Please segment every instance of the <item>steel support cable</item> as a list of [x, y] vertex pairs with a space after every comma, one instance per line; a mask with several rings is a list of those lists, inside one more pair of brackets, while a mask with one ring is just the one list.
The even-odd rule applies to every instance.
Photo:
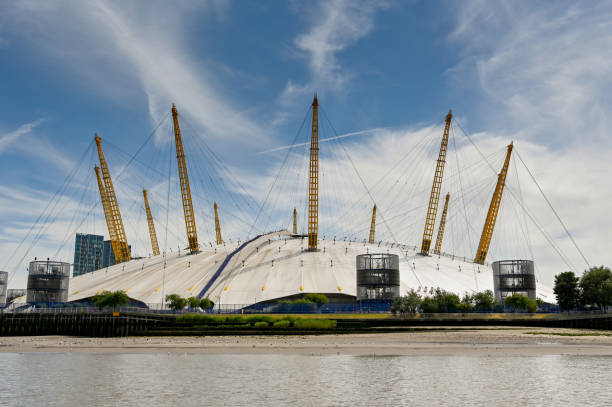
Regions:
[[[172, 166], [172, 158], [173, 160], [172, 147], [173, 144], [171, 140], [169, 151], [168, 172], [167, 184], [168, 184], [167, 192], [165, 228], [164, 247], [163, 255], [165, 260], [167, 254], [168, 242], [168, 225], [169, 219], [170, 197], [171, 182]], [[165, 283], [165, 265], [166, 263], [164, 259], [164, 267], [163, 286]]]
[[[356, 167], [351, 157], [346, 149], [340, 141], [340, 144], [353, 168], [366, 191], [372, 202], [372, 203], [376, 203], [368, 188]], [[399, 245], [397, 240], [394, 235], [386, 221], [381, 210], [377, 207], [377, 214], [381, 219], [395, 243]], [[416, 272], [412, 266], [408, 263], [410, 268], [413, 272], [415, 278], [420, 286], [422, 287], [422, 284]], [[329, 123], [335, 133], [337, 134], [335, 129], [327, 117], [325, 112], [322, 108], [323, 115]], [[404, 257], [408, 258], [407, 256]]]
[[[520, 212], [523, 218], [524, 225], [522, 223], [521, 228], [524, 226], [524, 232], [526, 239], [531, 258], [535, 260], [528, 226], [527, 219], [524, 213]], [[520, 183], [520, 179], [518, 175], [518, 167], [516, 164], [516, 154], [512, 158], [514, 163], [516, 183], [517, 183], [518, 192], [520, 199], [521, 206], [524, 206], [524, 202], [522, 190]]]
[[[348, 195], [344, 193], [349, 181], [348, 177], [343, 173], [341, 174], [339, 170], [343, 165], [342, 161], [337, 152], [337, 144], [332, 143], [332, 148], [329, 149], [331, 157], [330, 160], [330, 171], [327, 171], [332, 200], [332, 216], [329, 216], [330, 222], [329, 227], [330, 233], [337, 235], [342, 233], [345, 230], [350, 230], [350, 228], [354, 227], [354, 223], [347, 226], [331, 219], [335, 219], [333, 215], [340, 213], [344, 206], [344, 202], [348, 202]], [[350, 190], [353, 190], [352, 185], [351, 186]], [[362, 218], [366, 219], [367, 215]]]
[[[222, 198], [222, 191], [224, 191], [225, 186], [223, 185], [224, 188], [220, 188], [208, 171], [200, 166], [198, 160], [193, 160], [191, 166], [197, 176], [192, 179], [201, 185], [204, 191], [210, 190], [208, 189], [204, 182], [205, 179], [209, 180], [210, 189], [215, 191], [218, 197], [218, 198]], [[213, 200], [211, 200], [204, 195], [200, 195], [199, 193], [192, 191], [193, 195], [200, 199], [206, 201], [208, 209], [212, 207], [214, 201], [219, 201], [219, 199]], [[233, 211], [228, 211], [225, 213], [248, 226], [250, 223], [234, 213]], [[232, 194], [228, 194], [234, 203], [236, 208], [240, 214], [249, 216], [233, 199]], [[214, 218], [209, 214], [209, 210], [205, 210], [201, 207], [200, 210], [201, 214], [205, 216], [205, 218], [210, 220]], [[202, 162], [206, 162], [208, 160], [201, 160]], [[205, 230], [209, 230], [209, 228], [205, 228]], [[200, 149], [203, 153], [205, 152]]]
[[[270, 194], [276, 183], [288, 159], [290, 153], [292, 149], [290, 148], [285, 156], [280, 168], [266, 195], [266, 197], [259, 208], [257, 215], [247, 235], [247, 238], [251, 236], [251, 233], [261, 214], [264, 207], [268, 201]], [[296, 144], [294, 143], [303, 127], [312, 108], [309, 108], [298, 131], [293, 139], [292, 144]]]
[[463, 206], [464, 212], [464, 217], [465, 221], [468, 240], [470, 245], [469, 249], [473, 249], [473, 245], [471, 245], [472, 239], [469, 233], [470, 226], [467, 214], [467, 209], [465, 201], [465, 196], [463, 188], [463, 183], [461, 177], [461, 172], [459, 166], [459, 155], [456, 144], [455, 132], [454, 131], [454, 127], [451, 123], [451, 131], [452, 137], [453, 147], [455, 154], [457, 166], [457, 172], [459, 181], [460, 189], [461, 194], [460, 194]]
[[[413, 149], [406, 154], [399, 160], [384, 174], [373, 184], [377, 185], [381, 185], [384, 179], [395, 170], [396, 170], [399, 165], [410, 156], [414, 151]], [[343, 215], [339, 219], [339, 220], [348, 215], [354, 208], [354, 206], [364, 198], [368, 196], [367, 192], [365, 192], [348, 210], [344, 211]], [[412, 164], [409, 161], [408, 165]]]
[[[7, 283], [10, 283], [14, 277], [19, 266], [28, 255], [33, 247], [40, 239], [40, 237], [48, 227], [48, 221], [69, 185], [81, 166], [91, 147], [95, 144], [91, 141], [71, 171], [67, 176], [62, 184], [47, 203], [45, 207], [34, 223], [20, 242], [16, 249], [13, 250], [6, 263], [5, 268], [9, 269], [10, 262], [26, 241], [41, 222], [46, 225], [40, 228], [36, 234], [33, 241], [19, 261], [10, 272], [9, 278]], [[53, 206], [48, 214], [47, 211], [53, 202]]]
[[[64, 233], [64, 237], [61, 241], [61, 244], [58, 249], [55, 253], [54, 258], [58, 257], [60, 252], [70, 237], [73, 233], [72, 225], [75, 221], [78, 211], [81, 207], [83, 203], [85, 195], [90, 190], [86, 187], [84, 187], [79, 200], [77, 207], [74, 211], [70, 222], [68, 228], [68, 232]], [[91, 172], [90, 170], [86, 173], [90, 175], [87, 179], [91, 178]], [[90, 160], [90, 164], [93, 160], [93, 156]], [[90, 215], [87, 213], [85, 217], [86, 218]], [[92, 151], [93, 153], [93, 148]]]
[[[287, 190], [292, 191], [291, 184], [291, 178], [296, 166], [293, 161], [297, 160], [294, 148], [287, 150], [283, 161], [279, 167], [276, 176], [271, 184], [265, 199], [265, 203], [260, 210], [257, 221], [253, 223], [253, 229], [263, 215], [261, 230], [270, 230], [270, 228], [274, 228], [283, 216], [278, 214], [279, 210], [286, 216], [285, 208], [278, 208], [284, 206], [279, 202], [286, 194]], [[304, 126], [309, 110], [308, 110], [300, 127], [294, 137], [293, 141], [297, 140]], [[270, 226], [271, 223], [275, 225]]]
[[[522, 208], [525, 213], [536, 226], [540, 232], [544, 237], [552, 248], [554, 249], [565, 264], [571, 269], [575, 269], [570, 260], [562, 253], [560, 249], [556, 244], [553, 239], [544, 229], [539, 223], [536, 219], [534, 215], [531, 214], [526, 206], [522, 206]], [[511, 195], [516, 198], [516, 194], [513, 189], [509, 184], [506, 189]], [[495, 172], [495, 170], [490, 163], [491, 162], [486, 161], [490, 169]], [[476, 145], [473, 146], [480, 152]], [[485, 205], [486, 201], [482, 204]], [[481, 156], [483, 156], [481, 152]]]
[[[204, 147], [204, 149], [200, 148], [202, 151], [207, 150], [213, 158], [237, 185], [242, 193], [243, 198], [246, 206], [254, 210], [248, 201], [244, 196], [245, 196], [251, 199], [256, 206], [257, 202], [248, 192], [225, 163], [212, 149], [206, 142], [203, 137], [197, 137], [196, 142], [201, 143]], [[189, 120], [185, 117], [181, 116], [186, 125], [196, 134], [197, 133]], [[235, 206], [238, 206], [237, 202]]]
[[524, 161], [521, 156], [517, 150], [516, 154], [540, 192], [543, 197], [548, 205], [563, 228], [565, 232], [570, 239], [576, 249], [586, 264], [588, 268], [591, 268], [590, 264], [580, 248], [579, 247], [571, 234], [565, 224], [562, 220], [541, 187]]
[[[571, 266], [569, 260], [562, 254], [560, 250], [554, 242], [554, 240], [550, 237], [529, 212], [525, 206], [521, 207], [545, 238], [551, 246], [555, 250], [570, 269], [576, 269]], [[481, 151], [475, 144], [471, 138], [458, 122], [459, 121], [455, 121], [466, 137], [474, 147], [487, 163], [490, 169], [496, 174], [497, 174], [496, 170], [492, 166], [486, 159]], [[506, 188], [512, 195], [516, 195], [515, 194], [512, 188]]]
[[[423, 142], [414, 149], [413, 148], [413, 153], [415, 153], [416, 159], [411, 161], [408, 168], [405, 169], [404, 173], [410, 173], [412, 176], [412, 181], [405, 194], [413, 201], [421, 198], [419, 194], [430, 190], [431, 186], [421, 188], [423, 189], [417, 191], [418, 185], [422, 185], [426, 177], [426, 171], [419, 171], [419, 168], [424, 167], [430, 162], [430, 158], [426, 151], [432, 149], [434, 142], [438, 135], [432, 131], [428, 138], [423, 138]], [[400, 200], [400, 203], [396, 200], [404, 195], [404, 189], [409, 185], [407, 177], [405, 183], [400, 187], [395, 195], [395, 198], [391, 200], [387, 209], [387, 213], [392, 212], [396, 207], [405, 205], [407, 201]], [[394, 184], [389, 187], [392, 188], [396, 185]], [[402, 175], [397, 179], [401, 179]]]
[[[295, 147], [288, 150], [283, 163], [279, 168], [276, 178], [272, 184], [265, 202], [266, 212], [260, 213], [265, 216], [265, 223], [262, 230], [277, 229], [278, 225], [270, 225], [279, 222], [284, 217], [277, 212], [279, 212], [286, 215], [290, 208], [285, 208], [284, 197], [289, 193], [286, 191], [293, 191], [295, 194], [304, 192], [303, 185], [307, 191], [308, 184], [294, 183], [292, 178], [298, 168], [300, 173], [306, 163], [305, 156], [297, 153], [299, 147]], [[293, 145], [298, 140], [306, 122], [304, 121], [293, 139]], [[309, 109], [304, 120], [308, 118]], [[304, 133], [304, 139], [308, 135]]]
[[[435, 136], [434, 132], [431, 132], [428, 136], [421, 139], [414, 148], [411, 149], [410, 153], [406, 155], [414, 158], [406, 162], [407, 166], [400, 171], [397, 171], [398, 174], [394, 182], [393, 182], [388, 186], [389, 190], [396, 190], [393, 198], [389, 202], [384, 205], [387, 207], [387, 214], [395, 208], [397, 200], [403, 196], [405, 188], [408, 187], [408, 195], [412, 197], [410, 191], [413, 191], [420, 182], [416, 181], [409, 183], [408, 178], [405, 174], [410, 173], [414, 178], [414, 174], [420, 174], [420, 178], [419, 181], [424, 178], [424, 174], [420, 171], [415, 171], [426, 162], [426, 156], [425, 152], [430, 149]], [[404, 182], [398, 189], [396, 187], [404, 177], [406, 177]], [[401, 202], [397, 204], [403, 204], [406, 202]]]
[[[378, 180], [375, 184], [372, 193], [376, 189], [380, 189], [379, 195], [386, 196], [391, 194], [394, 189], [394, 197], [388, 202], [380, 202], [381, 206], [389, 208], [385, 211], [388, 213], [392, 212], [394, 208], [393, 202], [399, 198], [403, 193], [403, 189], [408, 183], [404, 183], [400, 188], [395, 188], [402, 178], [404, 173], [408, 172], [408, 168], [415, 164], [415, 160], [406, 160], [406, 159], [415, 155], [419, 157], [416, 149], [412, 149], [409, 153], [405, 155], [380, 178]], [[393, 172], [401, 174], [398, 176], [395, 175], [388, 186], [385, 181], [390, 174], [395, 173]], [[408, 166], [405, 168], [399, 166], [405, 161]], [[421, 140], [421, 146], [426, 144], [426, 138]], [[367, 193], [364, 193], [362, 197], [367, 197]], [[388, 191], [384, 190], [388, 187]]]
[[[531, 259], [535, 260], [529, 229], [527, 218], [524, 213], [521, 213], [523, 217], [524, 227], [526, 240]], [[512, 157], [514, 162], [515, 172], [518, 191], [519, 193], [521, 206], [524, 206], [524, 202], [521, 185], [520, 184], [520, 180], [518, 174], [518, 167], [516, 164], [516, 155]], [[540, 281], [542, 280], [539, 271], [538, 263], [534, 263], [537, 265], [534, 267], [537, 277]], [[521, 229], [523, 226], [521, 224]]]

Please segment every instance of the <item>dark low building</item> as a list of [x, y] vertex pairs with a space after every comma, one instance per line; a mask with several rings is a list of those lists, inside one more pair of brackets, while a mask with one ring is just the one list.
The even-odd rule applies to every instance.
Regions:
[[376, 253], [374, 254], [365, 254], [357, 255], [356, 259], [357, 279], [357, 291], [356, 296], [358, 301], [369, 300], [392, 300], [400, 294], [399, 255], [391, 254]]
[[70, 264], [64, 262], [45, 260], [47, 261], [30, 261], [27, 288], [26, 303], [54, 303], [67, 302], [68, 298], [68, 294], [70, 271]]
[[494, 291], [496, 300], [501, 303], [508, 297], [516, 293], [524, 295], [536, 301], [536, 282], [534, 270], [534, 262], [530, 260], [500, 260], [492, 263], [494, 284]]

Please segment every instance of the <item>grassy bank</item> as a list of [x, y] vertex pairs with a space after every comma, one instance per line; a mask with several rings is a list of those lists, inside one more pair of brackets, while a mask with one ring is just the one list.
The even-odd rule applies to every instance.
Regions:
[[185, 327], [191, 326], [196, 329], [251, 329], [249, 328], [260, 329], [282, 330], [291, 329], [307, 329], [311, 330], [334, 329], [337, 325], [337, 321], [332, 319], [314, 318], [301, 316], [297, 317], [292, 315], [254, 315], [250, 316], [236, 315], [214, 315], [192, 314], [185, 314], [177, 317], [176, 321], [178, 325]]

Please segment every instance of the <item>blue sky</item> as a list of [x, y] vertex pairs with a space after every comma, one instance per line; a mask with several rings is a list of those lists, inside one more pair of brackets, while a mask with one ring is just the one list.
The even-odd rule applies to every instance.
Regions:
[[[396, 1], [239, 2], [218, 0], [170, 2], [40, 1], [2, 2], [0, 6], [0, 73], [3, 96], [0, 100], [0, 232], [0, 254], [13, 252], [50, 197], [91, 142], [94, 130], [126, 152], [134, 152], [174, 104], [200, 135], [251, 189], [250, 193], [258, 199], [282, 161], [282, 155], [256, 155], [260, 151], [290, 144], [309, 106], [315, 90], [339, 134], [385, 128], [346, 141], [357, 156], [361, 148], [389, 143], [377, 153], [380, 166], [362, 171], [373, 176], [386, 170], [396, 157], [389, 144], [410, 150], [424, 128], [436, 132], [450, 106], [464, 129], [477, 137], [483, 149], [494, 153], [513, 140], [592, 263], [612, 263], [606, 243], [612, 237], [601, 221], [609, 222], [606, 204], [612, 198], [608, 180], [612, 172], [607, 160], [611, 149], [609, 120], [612, 59], [604, 50], [612, 48], [612, 6], [607, 2], [594, 2]], [[542, 213], [540, 221], [580, 265], [580, 259], [543, 202], [533, 201], [533, 213]], [[41, 257], [52, 251], [50, 238], [47, 246], [34, 249]], [[13, 261], [0, 267], [24, 269]], [[546, 271], [548, 281], [559, 268], [553, 267]]]

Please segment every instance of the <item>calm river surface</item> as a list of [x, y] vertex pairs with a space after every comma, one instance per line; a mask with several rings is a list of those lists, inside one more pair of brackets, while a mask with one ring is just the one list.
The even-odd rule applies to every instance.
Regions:
[[287, 354], [220, 355], [216, 354], [169, 354], [1, 353], [0, 406], [32, 406], [55, 405], [78, 406], [149, 406], [164, 405], [187, 406], [252, 406], [287, 405], [322, 406], [439, 405], [539, 405], [587, 405], [612, 406], [612, 358], [599, 356], [395, 356], [383, 357], [334, 355], [314, 356]]

